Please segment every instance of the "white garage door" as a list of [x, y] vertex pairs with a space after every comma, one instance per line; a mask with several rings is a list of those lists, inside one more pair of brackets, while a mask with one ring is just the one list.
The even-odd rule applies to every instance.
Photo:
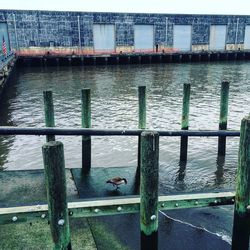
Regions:
[[154, 45], [154, 26], [152, 25], [135, 25], [134, 28], [134, 46], [135, 50], [148, 50], [153, 51]]
[[191, 50], [192, 28], [192, 26], [190, 25], [174, 25], [173, 40], [173, 48], [177, 50], [184, 51], [189, 51]]
[[244, 45], [244, 49], [250, 49], [250, 25], [247, 25], [245, 28], [245, 32]]
[[225, 50], [226, 38], [226, 33], [227, 29], [226, 25], [211, 25], [210, 30], [210, 50]]
[[107, 51], [108, 52], [113, 52], [115, 49], [115, 27], [114, 25], [106, 24], [94, 24], [93, 27], [94, 48], [95, 52], [103, 52]]

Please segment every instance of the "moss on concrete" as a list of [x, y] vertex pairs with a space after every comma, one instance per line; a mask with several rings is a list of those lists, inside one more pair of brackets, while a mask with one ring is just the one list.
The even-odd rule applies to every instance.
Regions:
[[93, 218], [89, 219], [88, 220], [89, 224], [93, 235], [95, 240], [96, 245], [98, 250], [107, 250], [111, 249], [116, 250], [129, 250], [129, 248], [122, 243], [119, 239], [118, 236], [113, 233], [108, 226], [109, 225], [106, 225], [101, 221], [97, 219]]
[[[0, 249], [3, 250], [9, 249], [14, 250], [21, 250], [25, 249], [34, 250], [38, 250], [42, 249], [44, 250], [48, 249], [49, 250], [53, 249], [53, 243], [51, 239], [50, 228], [47, 221], [40, 221], [30, 224], [26, 223], [18, 224], [13, 224], [5, 225], [0, 227]], [[95, 250], [97, 249], [88, 224], [86, 219], [71, 219], [70, 223], [71, 235], [72, 249], [85, 250]]]
[[[44, 172], [43, 170], [27, 170], [23, 171], [6, 171], [0, 172], [0, 183], [1, 181], [0, 190], [0, 207], [16, 206], [20, 205], [33, 204], [39, 204], [47, 202]], [[70, 170], [66, 168], [67, 195], [68, 201], [75, 200], [78, 198], [78, 193], [71, 174]]]

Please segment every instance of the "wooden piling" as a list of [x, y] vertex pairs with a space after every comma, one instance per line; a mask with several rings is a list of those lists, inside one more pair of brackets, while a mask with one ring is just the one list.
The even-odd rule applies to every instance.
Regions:
[[[189, 126], [189, 113], [190, 95], [190, 84], [184, 84], [183, 87], [183, 99], [182, 114], [181, 129], [184, 130], [188, 130]], [[187, 160], [188, 141], [188, 136], [181, 136], [180, 151], [180, 163], [181, 165], [186, 164]]]
[[[81, 94], [82, 99], [81, 97], [82, 104], [81, 102], [82, 108], [82, 127], [85, 128], [90, 128], [91, 126], [91, 94], [90, 89], [82, 89]], [[90, 171], [91, 165], [91, 136], [82, 136], [82, 169], [83, 173], [87, 173]]]
[[[46, 128], [47, 127], [55, 127], [54, 112], [53, 98], [53, 94], [52, 91], [44, 91], [43, 93], [44, 103], [45, 121]], [[46, 138], [47, 142], [50, 141], [55, 141], [55, 136], [53, 135], [47, 135]]]
[[139, 106], [139, 126], [138, 124], [139, 129], [145, 129], [146, 127], [146, 86], [139, 86], [138, 89]]
[[63, 143], [56, 141], [47, 142], [42, 148], [45, 173], [45, 178], [46, 184], [47, 196], [49, 215], [49, 219], [52, 237], [54, 245], [54, 249], [64, 249], [71, 250], [71, 245], [69, 224], [67, 203], [66, 198], [66, 186], [65, 167], [64, 158]]
[[233, 226], [232, 245], [232, 249], [234, 250], [238, 249], [243, 250], [247, 250], [249, 245], [250, 221], [250, 115], [243, 119], [241, 123], [240, 138], [239, 152], [238, 159], [238, 166], [236, 182], [236, 190], [235, 201], [234, 218]]
[[[139, 86], [138, 88], [138, 92], [139, 110], [139, 117], [138, 128], [141, 129], [145, 129], [146, 127], [146, 86]], [[138, 168], [137, 175], [139, 179], [140, 177], [140, 167], [141, 149], [141, 145], [140, 141], [141, 139], [139, 135], [138, 140]]]
[[[228, 107], [229, 91], [229, 82], [225, 81], [224, 80], [221, 84], [221, 89], [220, 108], [219, 129], [220, 130], [226, 130], [227, 128]], [[226, 136], [219, 136], [218, 139], [218, 158], [222, 158], [225, 157], [226, 151]]]
[[146, 131], [141, 134], [141, 160], [140, 195], [140, 219], [141, 241], [141, 249], [146, 250], [158, 249], [158, 210], [157, 206], [158, 200], [158, 189], [159, 167], [159, 134], [155, 132]]

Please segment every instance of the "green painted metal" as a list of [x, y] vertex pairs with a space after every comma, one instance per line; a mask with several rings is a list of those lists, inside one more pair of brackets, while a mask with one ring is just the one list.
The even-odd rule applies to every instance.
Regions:
[[[225, 81], [224, 80], [221, 84], [221, 89], [220, 108], [219, 129], [220, 130], [226, 130], [227, 128], [228, 110], [229, 89], [229, 82]], [[225, 157], [226, 151], [226, 137], [224, 136], [219, 136], [218, 139], [218, 157]]]
[[63, 143], [56, 141], [50, 141], [42, 146], [45, 174], [45, 180], [46, 184], [49, 215], [49, 219], [50, 223], [51, 233], [54, 244], [54, 249], [71, 249], [71, 245], [69, 225], [68, 211], [66, 197], [66, 184], [65, 167], [64, 158]]
[[141, 249], [158, 249], [158, 193], [159, 171], [159, 134], [154, 132], [146, 131], [141, 134], [141, 166], [140, 189], [140, 195], [141, 199], [140, 208], [140, 218], [141, 240]]
[[[53, 98], [53, 94], [52, 91], [44, 91], [43, 93], [44, 103], [45, 121], [46, 128], [47, 127], [55, 127], [54, 112]], [[47, 135], [46, 137], [47, 141], [55, 141], [55, 136], [53, 135]]]
[[[181, 129], [184, 130], [188, 130], [189, 128], [189, 115], [190, 97], [190, 84], [184, 84], [183, 87], [183, 99], [182, 114]], [[183, 163], [185, 164], [187, 160], [188, 141], [188, 136], [181, 136], [180, 153], [180, 163], [183, 164]]]
[[[91, 126], [91, 93], [90, 89], [82, 89], [81, 94], [82, 118], [82, 127], [85, 128], [90, 128]], [[90, 171], [91, 165], [91, 136], [87, 135], [83, 135], [85, 136], [82, 136], [82, 170], [84, 173], [88, 173]]]
[[[77, 218], [84, 217], [94, 217], [108, 215], [112, 215], [132, 213], [138, 213], [140, 208], [140, 200], [139, 196], [133, 196], [133, 198], [115, 198], [111, 200], [98, 199], [76, 202], [69, 202], [68, 204], [69, 216]], [[201, 207], [227, 205], [234, 204], [235, 192], [226, 192], [218, 193], [213, 193], [189, 194], [184, 195], [180, 195], [158, 196], [158, 210], [166, 210], [190, 208]], [[48, 205], [34, 205], [32, 206], [24, 206], [18, 207], [0, 208], [0, 224], [21, 223], [40, 219], [43, 220], [48, 218]], [[12, 219], [15, 215], [17, 219], [14, 223]]]
[[250, 224], [250, 213], [249, 215], [250, 209], [250, 114], [248, 117], [244, 118], [241, 123], [240, 138], [240, 143], [238, 159], [238, 167], [236, 187], [235, 204], [234, 217], [233, 230], [232, 245], [232, 249], [239, 249], [243, 250], [248, 249], [249, 244]]

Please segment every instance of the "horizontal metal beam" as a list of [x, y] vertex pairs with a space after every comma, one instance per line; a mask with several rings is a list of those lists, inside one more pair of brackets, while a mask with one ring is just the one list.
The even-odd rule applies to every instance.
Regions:
[[[92, 217], [108, 215], [113, 215], [139, 212], [140, 204], [140, 196], [136, 196], [131, 198], [117, 198], [96, 200], [92, 200], [68, 203], [69, 212], [69, 216], [77, 218], [82, 217]], [[219, 193], [205, 193], [193, 194], [177, 195], [159, 196], [158, 207], [159, 210], [169, 210], [173, 209], [201, 207], [225, 205], [229, 205], [234, 203], [235, 192], [223, 192]], [[4, 208], [0, 208], [0, 225], [3, 224], [26, 222], [39, 219], [48, 219], [48, 208], [47, 203], [43, 205], [25, 206]]]
[[[40, 128], [18, 127], [8, 127], [0, 126], [0, 135], [53, 135], [76, 136], [84, 135], [101, 136], [138, 136], [145, 130], [138, 129], [132, 130], [110, 129], [101, 129], [79, 128]], [[239, 131], [217, 130], [212, 131], [206, 130], [203, 131], [199, 130], [198, 131], [186, 130], [166, 131], [160, 130], [153, 130], [159, 133], [160, 136], [185, 136], [202, 137], [200, 136], [208, 137], [225, 136], [237, 137], [241, 134]]]

